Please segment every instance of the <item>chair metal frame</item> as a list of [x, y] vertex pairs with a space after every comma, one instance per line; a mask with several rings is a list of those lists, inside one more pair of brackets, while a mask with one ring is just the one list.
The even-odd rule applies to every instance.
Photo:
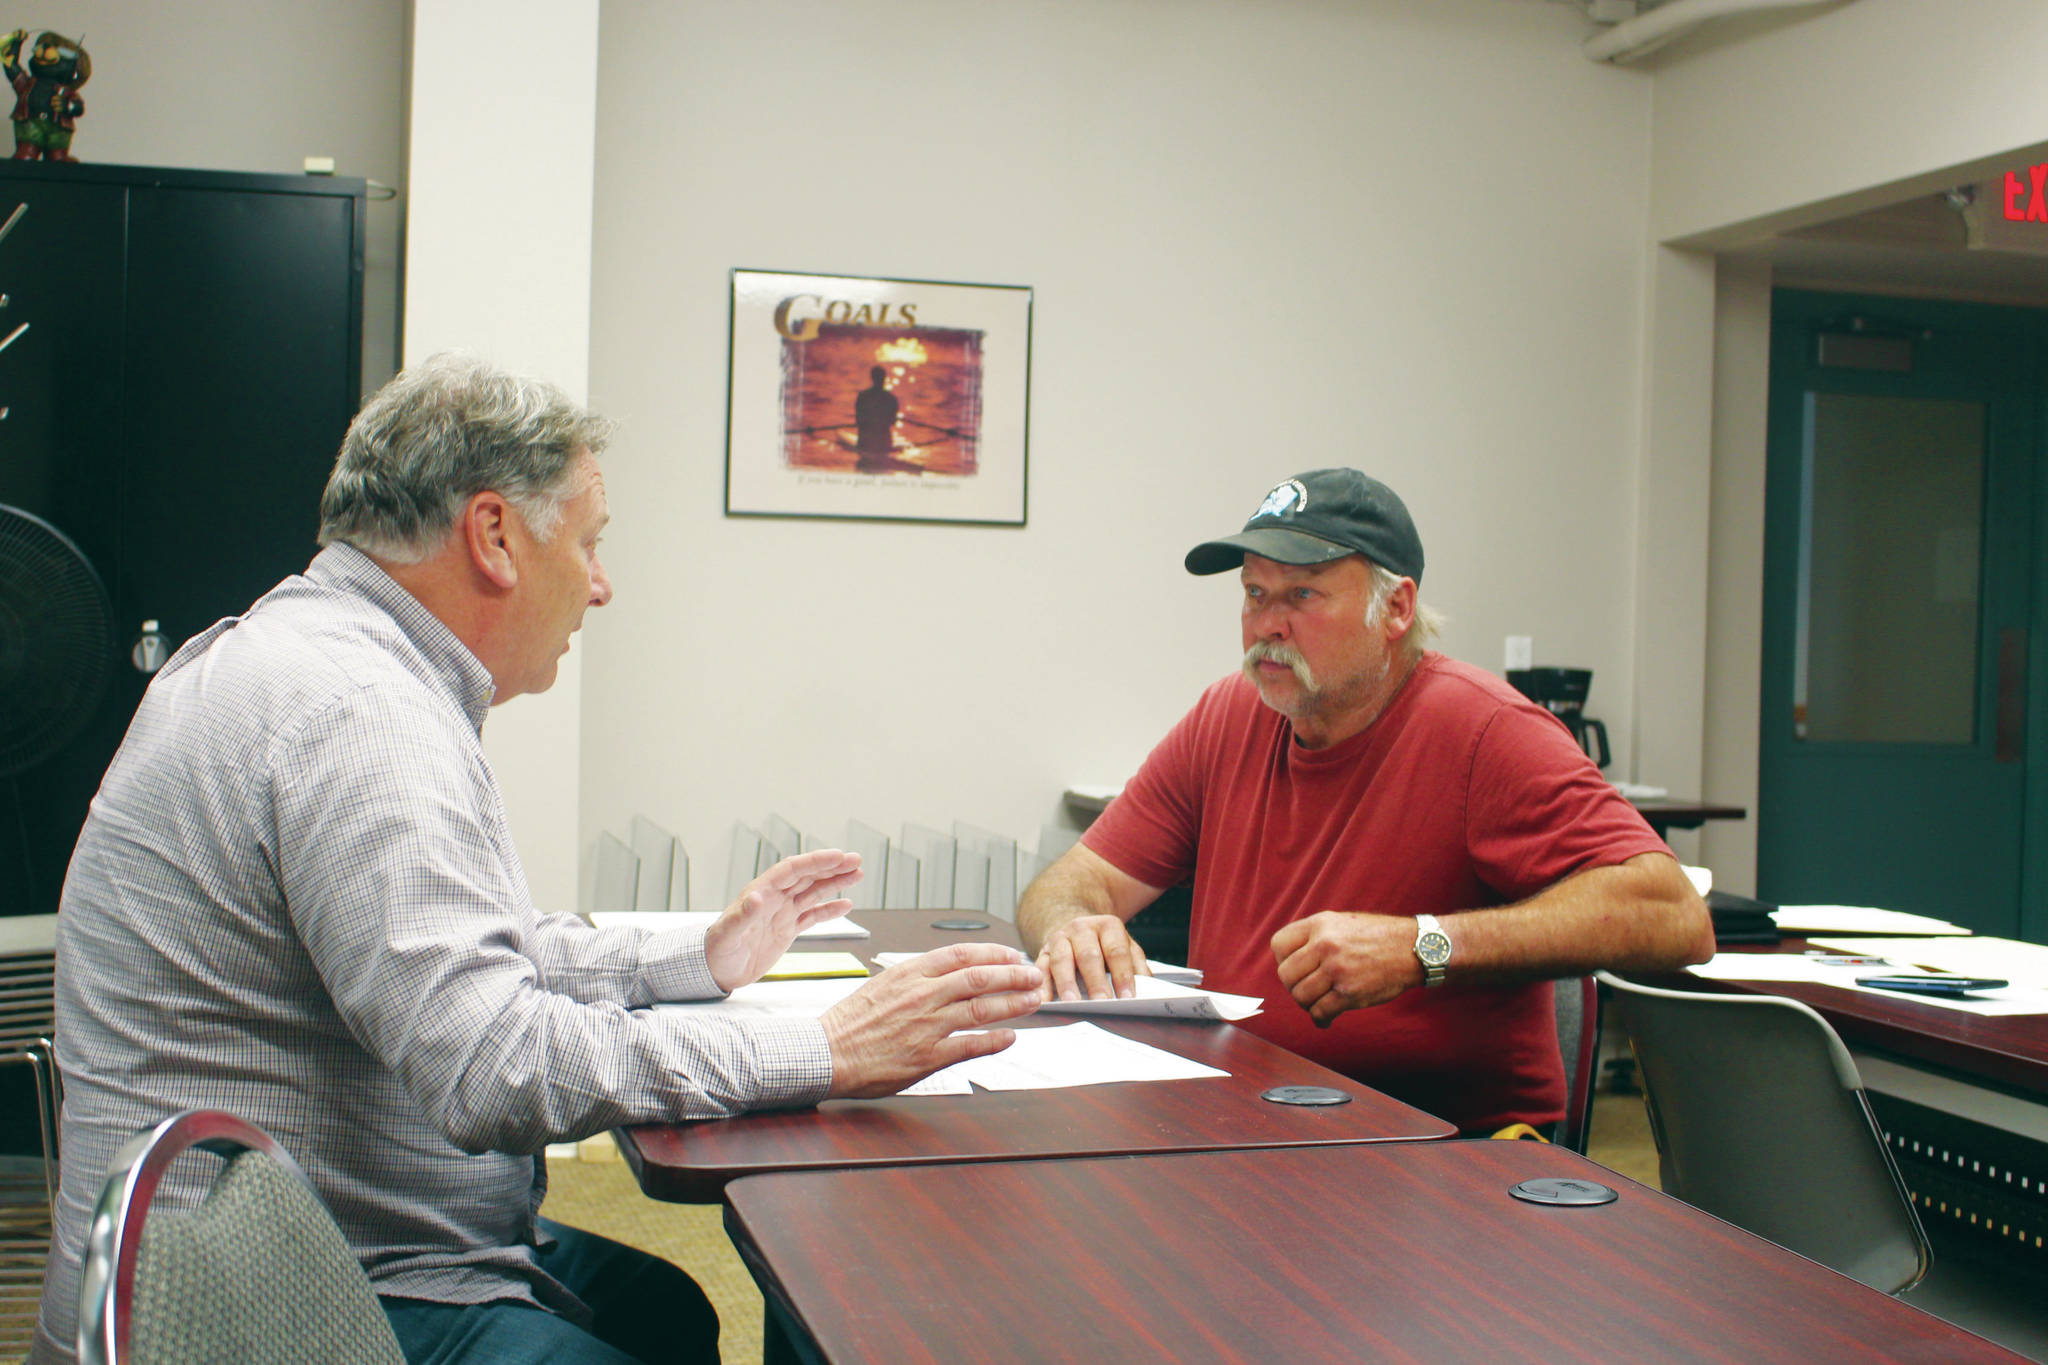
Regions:
[[0, 1177], [0, 1359], [9, 1356], [32, 1336], [55, 1227], [62, 1083], [53, 1052], [56, 914], [0, 918], [0, 1065], [27, 1065], [34, 1095], [40, 1151], [33, 1175], [27, 1171], [27, 1158], [9, 1158]]
[[[1556, 998], [1557, 1026], [1566, 1082], [1566, 1115], [1558, 1131], [1557, 1143], [1583, 1155], [1587, 1147], [1596, 1076], [1600, 1026], [1599, 985], [1592, 976], [1557, 979], [1553, 984]], [[1570, 1007], [1576, 999], [1576, 1012]]]
[[135, 1269], [148, 1213], [167, 1170], [176, 1159], [194, 1147], [230, 1159], [246, 1150], [262, 1151], [311, 1189], [304, 1171], [282, 1146], [256, 1126], [221, 1110], [194, 1110], [175, 1115], [129, 1141], [114, 1157], [90, 1223], [80, 1269], [80, 1301], [76, 1347], [80, 1365], [118, 1365], [129, 1359]]

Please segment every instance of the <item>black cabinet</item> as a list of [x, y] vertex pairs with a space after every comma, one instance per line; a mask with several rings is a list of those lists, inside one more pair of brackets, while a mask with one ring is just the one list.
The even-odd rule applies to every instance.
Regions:
[[145, 620], [157, 620], [170, 647], [251, 601], [314, 554], [318, 499], [342, 436], [360, 401], [365, 198], [363, 181], [0, 161], [0, 220], [27, 206], [0, 245], [0, 339], [29, 324], [0, 354], [0, 503], [32, 513], [62, 530], [94, 565], [113, 603], [115, 680], [77, 738], [54, 757], [0, 783], [0, 915], [52, 911], [87, 806], [148, 681], [127, 658]]

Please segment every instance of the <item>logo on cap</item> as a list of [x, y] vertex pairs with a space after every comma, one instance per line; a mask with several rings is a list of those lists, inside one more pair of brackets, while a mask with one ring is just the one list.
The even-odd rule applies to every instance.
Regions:
[[1276, 486], [1270, 491], [1254, 514], [1253, 519], [1269, 516], [1282, 516], [1305, 509], [1308, 501], [1307, 491], [1301, 481], [1290, 479]]

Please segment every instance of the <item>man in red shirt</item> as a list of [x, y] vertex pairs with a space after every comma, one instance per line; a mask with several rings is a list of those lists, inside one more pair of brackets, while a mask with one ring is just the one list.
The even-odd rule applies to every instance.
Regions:
[[1124, 923], [1168, 887], [1193, 877], [1190, 958], [1210, 988], [1265, 998], [1265, 1011], [1244, 1024], [1257, 1034], [1480, 1134], [1520, 1121], [1544, 1128], [1564, 1115], [1564, 1085], [1548, 979], [1600, 969], [1658, 970], [1706, 960], [1714, 950], [1709, 914], [1670, 852], [1551, 716], [1492, 675], [1425, 648], [1435, 619], [1417, 600], [1423, 550], [1405, 506], [1387, 487], [1353, 469], [1306, 472], [1273, 488], [1240, 534], [1196, 546], [1185, 563], [1197, 575], [1240, 570], [1244, 670], [1211, 686], [1077, 845], [1033, 882], [1019, 906], [1018, 925], [1061, 998], [1130, 992], [1144, 961]]

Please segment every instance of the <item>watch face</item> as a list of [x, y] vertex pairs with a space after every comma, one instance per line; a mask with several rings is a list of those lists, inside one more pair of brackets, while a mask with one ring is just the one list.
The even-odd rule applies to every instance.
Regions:
[[1451, 955], [1451, 943], [1447, 935], [1438, 930], [1423, 933], [1416, 941], [1415, 952], [1425, 966], [1441, 966], [1448, 962]]

